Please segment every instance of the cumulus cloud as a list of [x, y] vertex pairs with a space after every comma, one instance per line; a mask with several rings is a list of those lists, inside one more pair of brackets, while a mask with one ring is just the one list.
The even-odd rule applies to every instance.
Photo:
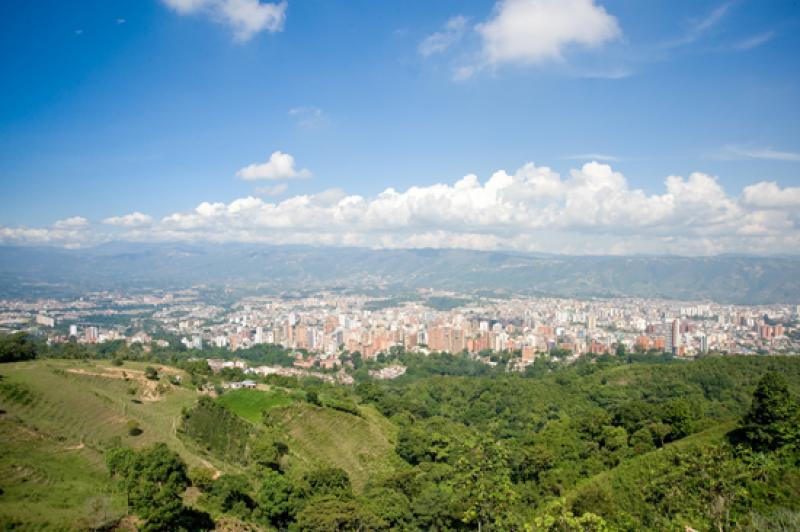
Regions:
[[[333, 188], [316, 194], [293, 195], [278, 201], [252, 195], [227, 202], [202, 202], [192, 210], [175, 212], [144, 226], [117, 224], [128, 230], [114, 237], [132, 240], [239, 242], [364, 246], [375, 247], [418, 247], [531, 250], [578, 254], [641, 253], [703, 255], [727, 252], [770, 253], [796, 252], [800, 247], [800, 187], [781, 188], [776, 182], [753, 183], [734, 196], [725, 192], [717, 177], [701, 172], [666, 177], [658, 190], [648, 191], [631, 186], [626, 176], [608, 164], [591, 161], [562, 175], [551, 168], [528, 162], [513, 172], [498, 170], [485, 179], [471, 173], [453, 182], [410, 187], [404, 190], [389, 188], [370, 198]], [[1, 241], [65, 243], [108, 240], [106, 235], [61, 224], [56, 228], [0, 228]]]
[[565, 49], [570, 46], [597, 47], [621, 37], [621, 31], [616, 19], [593, 0], [501, 0], [495, 7], [493, 15], [488, 21], [478, 25], [476, 29], [483, 41], [482, 51], [483, 59], [490, 66], [511, 63], [532, 64], [562, 59]]
[[103, 223], [108, 225], [120, 227], [140, 227], [149, 225], [153, 222], [153, 218], [146, 214], [137, 211], [126, 215], [110, 217], [103, 220]]
[[662, 192], [649, 194], [640, 189], [630, 187], [625, 176], [608, 165], [591, 161], [563, 176], [548, 167], [527, 163], [515, 172], [497, 171], [482, 183], [476, 175], [469, 174], [454, 183], [412, 187], [402, 192], [391, 187], [370, 198], [335, 190], [317, 194], [293, 196], [275, 204], [253, 196], [227, 203], [202, 203], [192, 211], [175, 213], [163, 219], [158, 229], [173, 239], [178, 234], [190, 239], [211, 235], [221, 240], [230, 239], [251, 242], [291, 242], [388, 247], [466, 247], [476, 249], [497, 249], [544, 250], [579, 253], [620, 251], [699, 254], [738, 250], [753, 250], [751, 237], [770, 237], [759, 242], [782, 242], [786, 247], [799, 238], [794, 226], [798, 216], [790, 209], [771, 213], [753, 202], [748, 191], [741, 200], [727, 195], [716, 177], [697, 172], [687, 176], [667, 176]]
[[236, 175], [242, 179], [247, 181], [260, 180], [278, 180], [285, 179], [306, 178], [311, 176], [311, 172], [307, 169], [296, 169], [294, 157], [290, 154], [279, 151], [275, 151], [271, 155], [268, 161], [264, 163], [257, 163], [251, 164], [237, 171]]
[[776, 182], [762, 182], [745, 187], [743, 191], [743, 203], [757, 208], [770, 209], [793, 208], [800, 209], [800, 187], [792, 187], [780, 188]]
[[77, 247], [81, 245], [96, 242], [98, 237], [91, 229], [91, 225], [88, 219], [80, 216], [75, 216], [54, 222], [52, 226], [39, 228], [22, 226], [12, 227], [0, 226], [0, 243], [28, 245], [34, 244], [51, 245], [58, 245], [68, 247]]
[[56, 221], [53, 225], [54, 228], [59, 229], [77, 229], [85, 227], [89, 225], [89, 221], [86, 218], [79, 216], [72, 217]]
[[464, 35], [467, 29], [467, 23], [468, 19], [463, 16], [459, 15], [451, 18], [446, 22], [443, 30], [432, 34], [425, 38], [418, 46], [419, 53], [424, 57], [443, 52], [461, 39]]
[[273, 33], [281, 31], [285, 21], [287, 5], [285, 1], [278, 3], [263, 3], [259, 0], [162, 0], [166, 5], [180, 15], [202, 14], [227, 25], [232, 29], [237, 40], [246, 41], [261, 31], [267, 31]]

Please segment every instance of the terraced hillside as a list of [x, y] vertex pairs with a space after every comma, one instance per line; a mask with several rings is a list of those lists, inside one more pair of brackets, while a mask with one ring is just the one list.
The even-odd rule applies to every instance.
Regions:
[[[242, 473], [242, 465], [223, 462], [205, 449], [202, 444], [180, 434], [182, 410], [193, 407], [200, 395], [192, 387], [171, 385], [165, 377], [156, 382], [144, 378], [145, 363], [126, 362], [123, 367], [115, 367], [104, 361], [41, 360], [0, 365], [0, 491], [0, 524], [23, 524], [27, 527], [63, 529], [89, 528], [125, 511], [125, 498], [109, 480], [104, 460], [104, 450], [119, 444], [138, 448], [162, 441], [180, 454], [190, 468], [203, 467], [222, 473]], [[390, 468], [395, 428], [371, 407], [363, 407], [362, 417], [300, 402], [300, 396], [281, 389], [229, 392], [217, 401], [256, 427], [261, 423], [261, 411], [275, 408], [281, 420], [281, 428], [286, 432], [290, 451], [286, 466], [289, 474], [297, 479], [313, 466], [335, 465], [348, 472], [357, 490], [366, 482], [367, 472]], [[183, 374], [181, 370], [165, 366], [156, 366], [162, 375]], [[129, 432], [134, 425], [142, 432], [134, 436]]]
[[[5, 492], [0, 499], [0, 522], [35, 521], [38, 526], [54, 525], [72, 527], [86, 525], [92, 514], [121, 509], [125, 499], [114, 491], [109, 482], [103, 458], [104, 450], [113, 443], [119, 442], [137, 448], [159, 441], [166, 442], [192, 466], [212, 465], [175, 436], [181, 409], [192, 404], [196, 398], [196, 392], [188, 388], [159, 384], [144, 378], [144, 364], [130, 363], [119, 369], [102, 362], [48, 360], [3, 365], [0, 369], [0, 408], [4, 412], [0, 416], [3, 437], [0, 441], [0, 487]], [[129, 432], [134, 423], [142, 433], [133, 437]], [[171, 368], [162, 368], [164, 372], [181, 373]]]
[[395, 468], [399, 459], [393, 452], [397, 428], [371, 407], [361, 407], [362, 417], [331, 409], [298, 403], [278, 409], [282, 426], [289, 437], [289, 469], [298, 473], [318, 465], [333, 465], [347, 471], [356, 491], [360, 491], [370, 476], [390, 471]]

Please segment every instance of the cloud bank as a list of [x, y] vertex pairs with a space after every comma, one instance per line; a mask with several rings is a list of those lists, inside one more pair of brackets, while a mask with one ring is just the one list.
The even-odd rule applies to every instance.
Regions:
[[483, 183], [472, 173], [451, 184], [417, 185], [401, 192], [390, 187], [373, 197], [349, 194], [337, 189], [275, 201], [249, 196], [229, 202], [203, 202], [192, 210], [171, 213], [157, 221], [140, 212], [104, 219], [105, 229], [74, 218], [60, 221], [48, 228], [0, 227], [0, 241], [5, 243], [83, 245], [115, 239], [139, 241], [198, 241], [314, 244], [401, 248], [410, 247], [504, 249], [582, 254], [621, 254], [640, 253], [706, 255], [729, 252], [794, 254], [800, 249], [800, 187], [781, 188], [777, 183], [764, 181], [747, 186], [736, 197], [725, 193], [717, 178], [697, 171], [687, 177], [667, 176], [658, 194], [630, 187], [625, 176], [607, 164], [589, 162], [563, 176], [548, 167], [527, 163], [512, 173], [497, 171]]

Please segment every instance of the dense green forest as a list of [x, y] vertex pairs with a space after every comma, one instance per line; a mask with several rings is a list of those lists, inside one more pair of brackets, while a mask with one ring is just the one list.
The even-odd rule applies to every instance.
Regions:
[[[390, 382], [358, 378], [356, 386], [344, 387], [315, 380], [278, 377], [263, 379], [258, 390], [199, 392], [196, 385], [219, 380], [201, 362], [190, 362], [180, 353], [164, 353], [164, 359], [185, 377], [181, 383], [165, 365], [152, 375], [142, 370], [143, 379], [156, 379], [164, 399], [157, 407], [175, 415], [161, 425], [141, 414], [141, 436], [127, 435], [96, 440], [104, 476], [121, 507], [102, 526], [114, 526], [127, 513], [142, 530], [208, 529], [353, 530], [525, 530], [593, 531], [616, 530], [800, 530], [800, 416], [797, 399], [800, 388], [800, 357], [709, 357], [693, 361], [675, 360], [659, 354], [609, 355], [567, 364], [543, 358], [525, 373], [508, 373], [501, 364], [493, 368], [460, 355], [394, 353], [409, 369], [407, 376]], [[19, 362], [37, 354], [35, 341], [21, 337], [2, 339], [5, 359], [13, 362], [0, 366], [0, 422], [11, 423], [17, 410], [20, 419], [49, 392], [22, 381], [49, 362]], [[83, 379], [68, 372], [134, 371], [156, 361], [134, 362], [120, 345], [118, 351], [92, 352], [93, 357], [108, 359], [86, 369], [50, 369], [51, 378]], [[17, 486], [8, 478], [0, 480], [0, 522]], [[60, 354], [52, 350], [39, 353], [49, 357]], [[23, 518], [8, 523], [25, 527]], [[154, 408], [140, 401], [136, 408]]]

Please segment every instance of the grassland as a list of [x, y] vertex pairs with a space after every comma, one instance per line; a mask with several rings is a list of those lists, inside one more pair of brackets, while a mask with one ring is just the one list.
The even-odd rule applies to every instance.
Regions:
[[[0, 444], [0, 523], [23, 523], [32, 528], [71, 529], [86, 528], [97, 515], [119, 513], [124, 507], [124, 498], [115, 493], [106, 473], [103, 454], [110, 445], [123, 444], [138, 448], [162, 440], [178, 452], [190, 466], [212, 465], [210, 461], [177, 437], [176, 432], [182, 409], [194, 403], [198, 393], [188, 388], [163, 383], [159, 392], [157, 383], [144, 379], [144, 364], [127, 363], [120, 369], [101, 362], [46, 360], [1, 365], [0, 387], [0, 427], [3, 435]], [[139, 436], [128, 434], [128, 421], [135, 421], [143, 431]], [[171, 368], [164, 368], [165, 372], [181, 373]], [[215, 468], [224, 468], [224, 464], [214, 463]]]
[[296, 474], [318, 465], [329, 464], [347, 470], [356, 491], [361, 491], [369, 476], [394, 469], [400, 459], [393, 453], [397, 429], [385, 418], [371, 407], [361, 407], [361, 416], [301, 403], [297, 403], [275, 410], [280, 413], [281, 425], [289, 437], [289, 474]]
[[[242, 472], [241, 465], [221, 461], [178, 431], [183, 410], [195, 404], [200, 394], [189, 386], [173, 386], [164, 379], [157, 383], [144, 378], [145, 363], [127, 362], [120, 368], [103, 361], [39, 360], [0, 365], [0, 524], [31, 529], [69, 530], [90, 528], [124, 513], [125, 501], [107, 475], [104, 459], [105, 449], [120, 444], [136, 448], [163, 441], [180, 454], [190, 467], [210, 467], [222, 472]], [[361, 407], [361, 416], [314, 406], [298, 400], [297, 392], [276, 388], [265, 390], [239, 390], [226, 393], [218, 400], [229, 410], [251, 423], [260, 424], [263, 409], [276, 409], [282, 430], [286, 433], [290, 450], [286, 466], [290, 475], [297, 476], [317, 465], [334, 465], [347, 470], [357, 491], [362, 488], [368, 475], [393, 468], [394, 426], [371, 407]], [[134, 420], [143, 432], [137, 436], [130, 436], [127, 426]], [[163, 374], [182, 374], [179, 369], [158, 367]]]
[[299, 400], [299, 396], [288, 391], [276, 388], [272, 388], [268, 390], [241, 389], [227, 392], [216, 401], [234, 413], [251, 422], [257, 424], [261, 422], [263, 412], [272, 408], [287, 406]]

